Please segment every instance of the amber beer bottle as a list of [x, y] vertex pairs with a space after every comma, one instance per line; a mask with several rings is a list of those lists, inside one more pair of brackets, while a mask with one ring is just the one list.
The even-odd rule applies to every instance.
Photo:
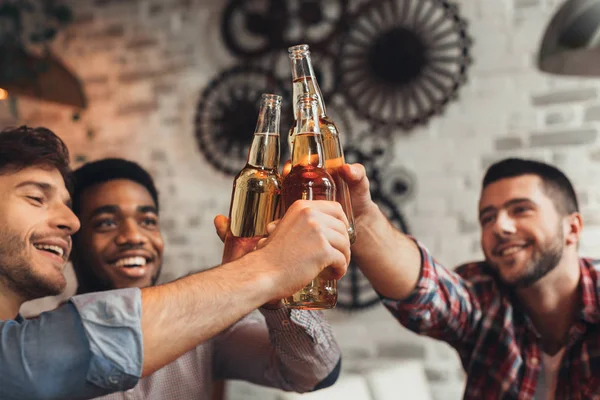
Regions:
[[[292, 149], [292, 166], [290, 172], [284, 179], [282, 189], [283, 209], [287, 210], [296, 200], [335, 200], [336, 188], [334, 180], [325, 168], [322, 137], [320, 132], [316, 96], [306, 95], [301, 95], [298, 101], [298, 112], [294, 134], [295, 138]], [[306, 309], [327, 309], [335, 307], [337, 300], [337, 280], [329, 278], [332, 270], [328, 267], [305, 287], [293, 295], [283, 300], [289, 308]]]
[[229, 216], [229, 224], [224, 245], [223, 262], [233, 261], [253, 249], [260, 238], [266, 235], [266, 226], [271, 222], [279, 217], [279, 211], [282, 179], [279, 173], [280, 145], [279, 127], [280, 123], [281, 96], [273, 94], [263, 94], [257, 123], [252, 143], [249, 151], [247, 163], [234, 179]]
[[[351, 244], [355, 242], [356, 236], [353, 212], [348, 186], [340, 175], [339, 170], [345, 163], [338, 129], [335, 123], [327, 116], [322, 94], [315, 76], [311, 62], [309, 46], [302, 44], [288, 48], [292, 66], [293, 88], [293, 99], [297, 100], [301, 94], [316, 95], [318, 112], [319, 125], [323, 140], [325, 165], [327, 170], [334, 179], [337, 189], [336, 201], [341, 204], [349, 222], [348, 232]], [[293, 129], [291, 129], [288, 136], [289, 148], [292, 149], [295, 138]], [[297, 104], [294, 104], [294, 111], [298, 111]]]

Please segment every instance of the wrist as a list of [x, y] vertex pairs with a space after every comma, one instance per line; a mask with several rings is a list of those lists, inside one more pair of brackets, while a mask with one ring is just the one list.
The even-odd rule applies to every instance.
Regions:
[[281, 286], [281, 282], [278, 280], [281, 270], [278, 266], [274, 264], [269, 256], [269, 249], [262, 248], [247, 254], [244, 257], [250, 265], [250, 269], [254, 277], [255, 284], [255, 288], [258, 288], [261, 295], [261, 307], [266, 304], [276, 299], [280, 298], [278, 291]]
[[387, 220], [376, 203], [371, 200], [366, 206], [361, 209], [359, 213], [355, 213], [355, 224], [357, 229], [364, 230], [369, 227], [375, 225], [373, 224], [381, 223], [382, 219]]
[[390, 229], [394, 230], [392, 225], [376, 203], [372, 201], [355, 217], [356, 236], [356, 240], [351, 249], [353, 258], [358, 261], [363, 256], [369, 257], [373, 250], [379, 248], [376, 243], [380, 243], [382, 239], [391, 234]]
[[284, 308], [285, 306], [284, 302], [282, 300], [278, 300], [276, 301], [271, 301], [264, 304], [260, 307], [261, 309], [266, 310], [278, 310]]

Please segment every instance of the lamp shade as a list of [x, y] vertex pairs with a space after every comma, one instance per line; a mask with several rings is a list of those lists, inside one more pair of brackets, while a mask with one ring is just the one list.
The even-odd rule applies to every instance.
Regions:
[[65, 67], [61, 61], [50, 53], [39, 55], [30, 53], [21, 47], [3, 43], [0, 47], [0, 87], [8, 91], [9, 95], [13, 95], [30, 97], [83, 109], [87, 107], [87, 101], [80, 81]]
[[600, 0], [568, 0], [560, 6], [547, 27], [542, 40], [538, 57], [538, 66], [540, 70], [553, 74], [579, 76], [600, 76]]

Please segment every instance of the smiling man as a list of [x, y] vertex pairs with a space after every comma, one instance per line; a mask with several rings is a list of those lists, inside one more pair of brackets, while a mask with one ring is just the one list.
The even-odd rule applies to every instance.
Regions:
[[[42, 399], [86, 399], [133, 388], [142, 377], [151, 375], [212, 338], [262, 305], [293, 294], [331, 264], [340, 278], [345, 273], [350, 257], [350, 246], [346, 231], [348, 223], [340, 206], [333, 202], [299, 201], [293, 205], [259, 249], [232, 262], [164, 284], [141, 289], [134, 287], [75, 296], [56, 310], [44, 313], [34, 319], [24, 319], [19, 314], [19, 307], [26, 301], [59, 293], [66, 287], [63, 271], [71, 250], [71, 237], [79, 228], [79, 221], [71, 210], [68, 187], [70, 182], [69, 155], [65, 144], [48, 129], [23, 127], [0, 131], [0, 400]], [[134, 280], [142, 278], [123, 269], [144, 263], [149, 276], [156, 275], [161, 253], [158, 247], [146, 246], [138, 253], [108, 253], [107, 261], [123, 272], [122, 277]], [[327, 366], [319, 366], [308, 371], [290, 387], [312, 389], [309, 384], [319, 380], [318, 374], [326, 374]], [[296, 328], [295, 324], [282, 322], [276, 340], [284, 341]], [[150, 228], [153, 211], [136, 207], [134, 213], [142, 212], [141, 225]], [[316, 336], [314, 346], [330, 343], [330, 337]], [[323, 365], [334, 366], [338, 361], [335, 357]], [[272, 363], [272, 372], [276, 375], [278, 364]], [[146, 197], [147, 205], [159, 207]], [[284, 255], [280, 248], [289, 249]]]
[[578, 246], [583, 224], [574, 190], [566, 176], [554, 167], [540, 162], [520, 159], [506, 159], [491, 166], [484, 176], [478, 212], [481, 229], [481, 246], [486, 260], [460, 266], [452, 271], [441, 265], [424, 246], [395, 229], [371, 200], [365, 170], [359, 166], [345, 166], [344, 172], [350, 185], [358, 238], [352, 247], [353, 257], [394, 316], [409, 329], [447, 342], [457, 350], [468, 376], [464, 395], [464, 399], [595, 399], [600, 393], [600, 301], [599, 262], [578, 256]]
[[87, 164], [75, 171], [74, 212], [84, 223], [75, 238], [75, 247], [72, 257], [74, 268], [78, 281], [77, 293], [83, 293], [131, 287], [147, 287], [155, 284], [161, 270], [164, 242], [159, 225], [159, 206], [157, 190], [150, 175], [135, 163], [120, 159], [106, 159]]
[[[326, 387], [334, 383], [340, 371], [340, 351], [333, 337], [332, 331], [321, 312], [287, 309], [277, 303], [262, 306], [258, 312], [246, 316], [222, 333], [196, 347], [172, 363], [144, 379], [132, 390], [105, 396], [105, 400], [136, 398], [145, 399], [209, 399], [213, 388], [213, 380], [240, 379], [267, 386], [280, 388], [289, 391], [305, 392]], [[147, 287], [155, 284], [161, 270], [164, 246], [159, 224], [159, 199], [153, 180], [147, 172], [134, 162], [112, 158], [88, 163], [75, 171], [74, 210], [81, 221], [81, 230], [74, 236], [73, 265], [79, 282], [78, 293], [124, 288]]]

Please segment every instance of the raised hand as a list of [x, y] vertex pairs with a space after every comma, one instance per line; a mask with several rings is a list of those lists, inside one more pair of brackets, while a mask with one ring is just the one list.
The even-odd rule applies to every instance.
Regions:
[[271, 223], [268, 227], [269, 237], [258, 245], [259, 249], [255, 253], [265, 259], [269, 268], [274, 271], [274, 276], [279, 286], [280, 298], [287, 297], [303, 287], [324, 269], [330, 266], [333, 280], [341, 278], [346, 272], [350, 258], [350, 245], [347, 233], [348, 222], [339, 203], [328, 201], [312, 201], [300, 200], [293, 203], [281, 220]]

